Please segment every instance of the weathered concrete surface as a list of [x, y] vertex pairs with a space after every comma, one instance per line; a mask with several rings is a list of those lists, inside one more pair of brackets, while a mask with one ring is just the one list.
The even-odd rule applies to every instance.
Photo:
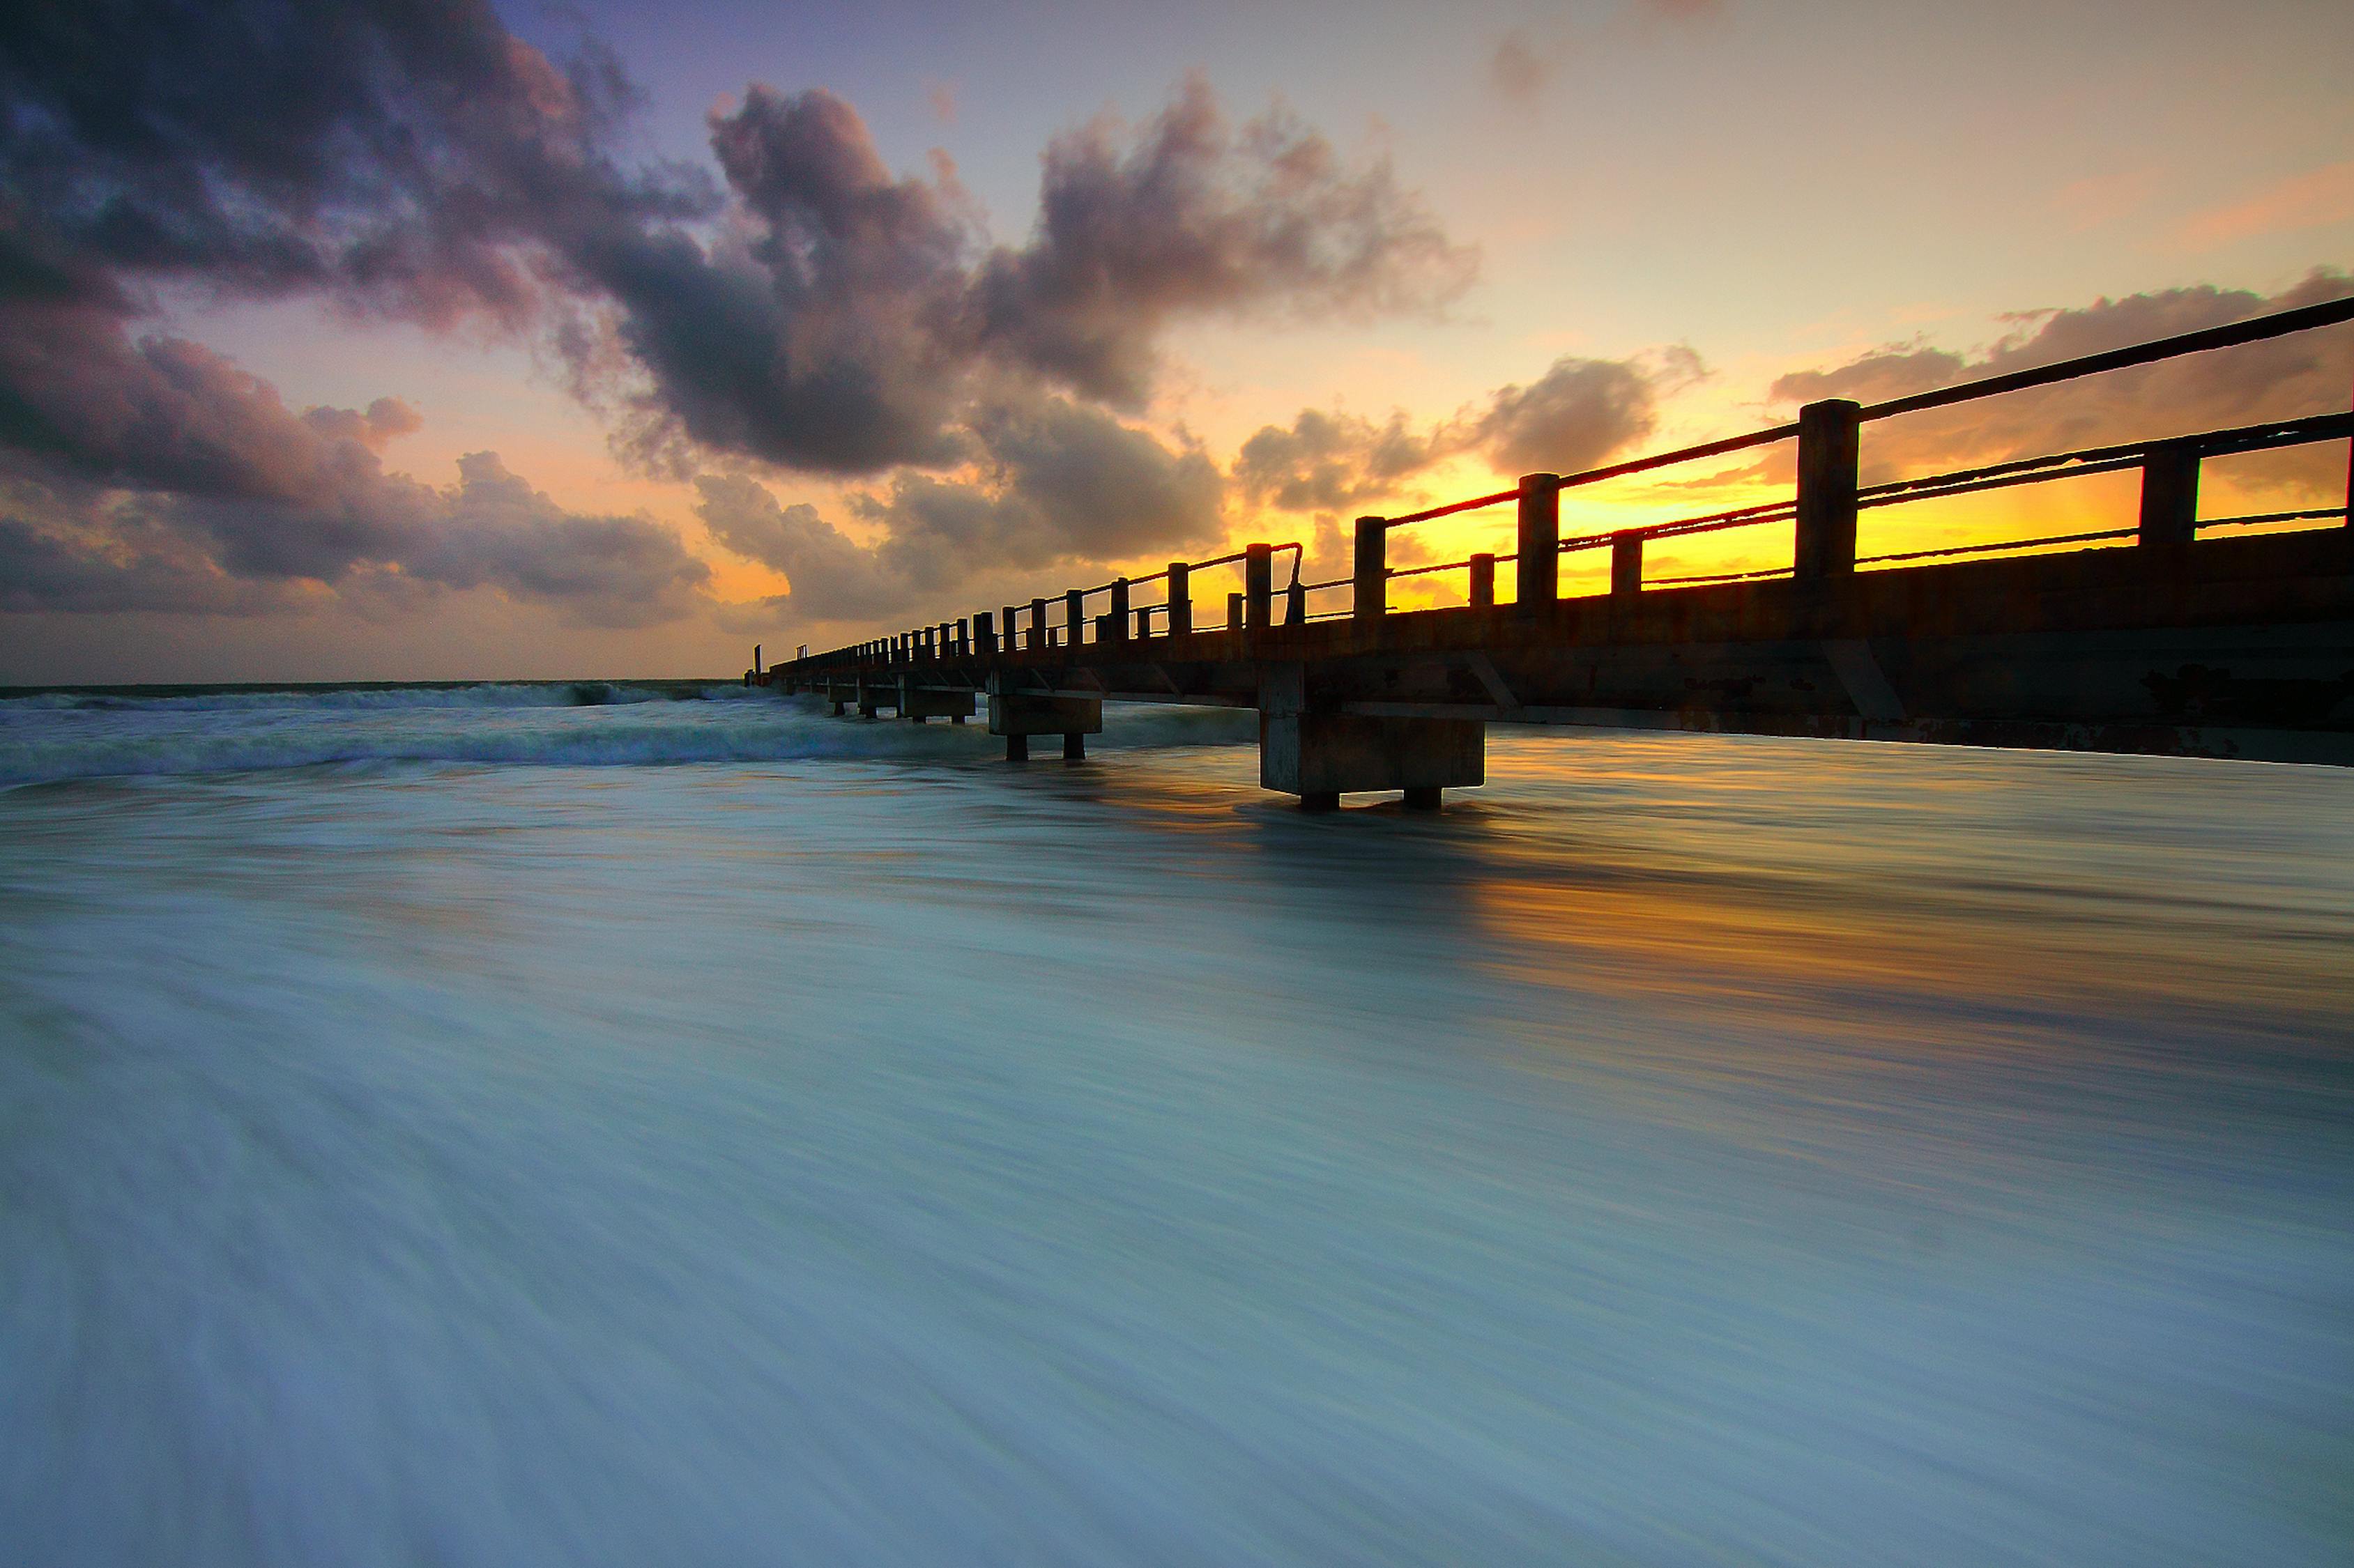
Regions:
[[1270, 666], [1263, 673], [1259, 693], [1262, 787], [1320, 800], [1352, 792], [1405, 790], [1423, 792], [1484, 783], [1484, 724], [1479, 720], [1453, 717], [1364, 715], [1317, 705], [1310, 695], [1305, 665], [1294, 662]]
[[1260, 719], [1262, 787], [1305, 797], [1358, 792], [1472, 787], [1483, 784], [1485, 725], [1479, 720], [1415, 717], [1378, 717], [1341, 712], [1309, 712]]

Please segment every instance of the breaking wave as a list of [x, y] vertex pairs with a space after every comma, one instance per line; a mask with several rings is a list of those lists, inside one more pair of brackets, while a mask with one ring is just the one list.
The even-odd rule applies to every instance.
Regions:
[[587, 707], [751, 695], [740, 687], [696, 683], [630, 683], [576, 681], [480, 683], [440, 685], [368, 685], [296, 687], [149, 688], [46, 691], [0, 698], [0, 712], [225, 712], [309, 709], [335, 712], [365, 712], [408, 709], [525, 708]]
[[[163, 694], [46, 692], [0, 700], [0, 787], [95, 778], [265, 771], [314, 767], [436, 764], [557, 767], [763, 762], [832, 757], [917, 762], [979, 761], [1002, 754], [982, 723], [923, 725], [832, 717], [816, 700], [781, 697], [733, 685], [542, 683], [270, 692], [241, 690]], [[1232, 743], [1252, 737], [1254, 714], [1114, 706], [1096, 744], [1119, 748]]]

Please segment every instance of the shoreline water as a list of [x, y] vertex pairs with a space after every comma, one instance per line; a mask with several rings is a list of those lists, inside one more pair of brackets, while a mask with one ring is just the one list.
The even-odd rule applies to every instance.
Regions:
[[1705, 736], [1495, 733], [1490, 784], [1424, 818], [1381, 804], [1314, 818], [1260, 790], [1245, 732], [1113, 713], [1096, 762], [1006, 768], [980, 727], [840, 720], [761, 702], [17, 711], [0, 740], [60, 726], [200, 762], [341, 747], [346, 762], [60, 779], [0, 792], [0, 1382], [19, 1434], [0, 1473], [0, 1532], [43, 1562], [1257, 1562], [2332, 1563], [2354, 1536], [2354, 779], [2329, 768]]

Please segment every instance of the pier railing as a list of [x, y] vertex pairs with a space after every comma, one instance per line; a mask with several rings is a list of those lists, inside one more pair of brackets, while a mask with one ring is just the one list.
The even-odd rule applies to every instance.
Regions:
[[[797, 659], [790, 668], [806, 672], [928, 663], [1098, 643], [1263, 631], [1274, 625], [1384, 617], [1392, 579], [1463, 572], [1469, 608], [1496, 609], [1497, 567], [1511, 566], [1517, 613], [1539, 617], [1559, 600], [1562, 557], [1607, 549], [1610, 595], [1786, 577], [1801, 585], [1824, 583], [1866, 567], [2129, 540], [2154, 550], [2189, 546], [2202, 530], [2338, 519], [2354, 525], [2354, 457], [2349, 457], [2347, 504], [2211, 518], [2197, 515], [2201, 466], [2208, 459], [2354, 438], [2354, 410], [2056, 453], [1864, 486], [1859, 481], [1862, 427], [1872, 422], [2179, 357], [2311, 331], [2354, 320], [2352, 297], [1867, 405], [1833, 398], [1805, 405], [1797, 421], [1575, 472], [1524, 474], [1513, 487], [1399, 515], [1356, 519], [1351, 576], [1303, 583], [1301, 545], [1257, 543], [1203, 561], [1172, 562], [1161, 571], [1076, 588]], [[1857, 523], [1864, 511], [2129, 470], [2141, 473], [2139, 514], [2133, 526], [1858, 556]], [[1562, 495], [1607, 481], [1795, 441], [1795, 492], [1786, 498], [1654, 524], [1566, 536], [1561, 531]], [[1788, 566], [1646, 579], [1645, 554], [1653, 542], [1779, 524], [1795, 527]], [[1437, 563], [1391, 567], [1387, 541], [1392, 531], [1508, 504], [1516, 507], [1516, 549]], [[1196, 576], [1238, 567], [1241, 585], [1203, 615]], [[1310, 609], [1311, 597], [1346, 592], [1339, 609]], [[1278, 588], [1276, 558], [1287, 556], [1290, 578]], [[1138, 594], [1159, 584], [1157, 602], [1137, 603]]]

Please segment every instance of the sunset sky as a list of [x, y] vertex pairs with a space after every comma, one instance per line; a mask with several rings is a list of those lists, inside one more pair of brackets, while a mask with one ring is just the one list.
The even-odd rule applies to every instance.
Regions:
[[[717, 675], [802, 641], [823, 647], [1257, 539], [1306, 541], [1313, 575], [1343, 573], [1346, 522], [1787, 418], [1807, 397], [1892, 394], [2354, 291], [2354, 8], [2339, 4], [1766, 4], [1761, 0], [1616, 0], [1592, 5], [864, 4], [325, 4], [36, 7], [0, 30], [0, 683]], [[2354, 392], [2354, 326], [1869, 433], [1866, 467], [1880, 475], [2344, 406]], [[2132, 487], [2094, 481], [1866, 524], [1865, 550], [2128, 519]], [[1666, 519], [1772, 493], [1781, 471], [1727, 461], [1578, 500], [1573, 519]], [[2344, 447], [2215, 468], [2208, 509], [2342, 500]], [[1659, 556], [1654, 572], [1778, 564], [1787, 528]], [[1399, 535], [1399, 558], [1452, 558], [1510, 527], [1504, 512]]]

